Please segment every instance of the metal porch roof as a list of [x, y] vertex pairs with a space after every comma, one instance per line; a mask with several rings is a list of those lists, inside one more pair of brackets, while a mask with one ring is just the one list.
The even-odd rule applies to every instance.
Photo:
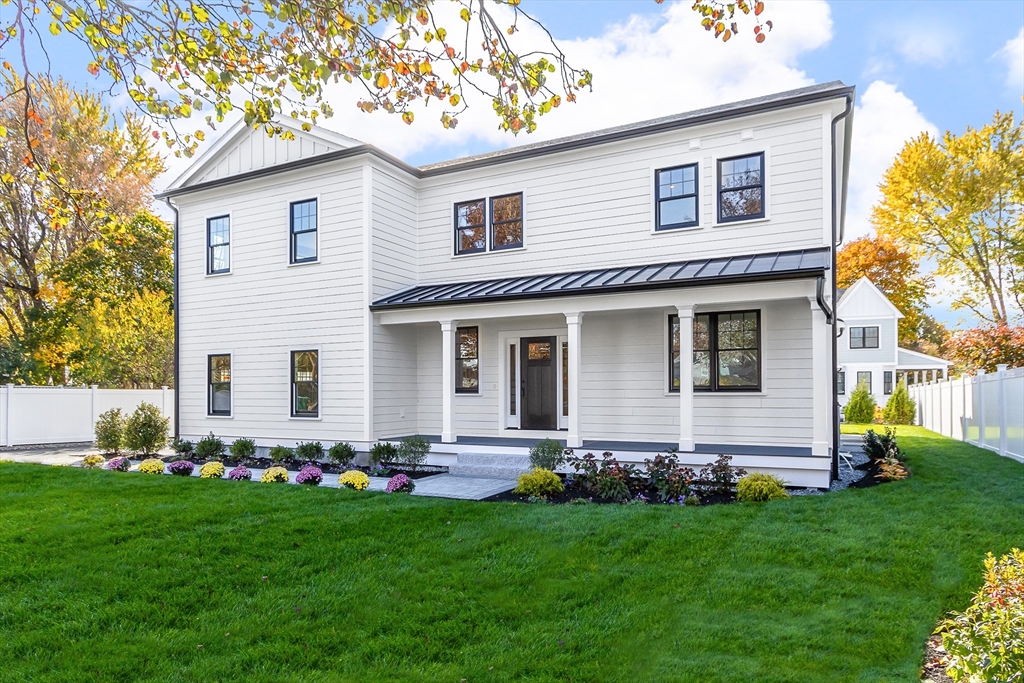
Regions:
[[370, 306], [373, 310], [570, 296], [613, 293], [740, 282], [772, 280], [814, 276], [830, 269], [830, 257], [828, 247], [804, 250], [664, 263], [660, 264], [610, 268], [479, 281], [420, 285], [400, 291], [377, 300]]

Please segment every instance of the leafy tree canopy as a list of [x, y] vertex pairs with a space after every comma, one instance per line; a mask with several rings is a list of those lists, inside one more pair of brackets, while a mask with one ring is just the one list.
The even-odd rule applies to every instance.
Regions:
[[1012, 327], [1004, 325], [998, 325], [959, 331], [952, 334], [946, 346], [947, 357], [956, 363], [957, 370], [963, 373], [974, 373], [981, 369], [994, 373], [998, 364], [1007, 364], [1011, 368], [1024, 367], [1024, 326]]

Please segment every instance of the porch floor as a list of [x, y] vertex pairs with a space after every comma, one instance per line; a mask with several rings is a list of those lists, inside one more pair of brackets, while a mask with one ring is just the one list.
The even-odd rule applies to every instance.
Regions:
[[[810, 447], [793, 447], [741, 444], [696, 444], [694, 452], [699, 454], [764, 455], [799, 457], [808, 457], [812, 455]], [[678, 449], [678, 444], [670, 442], [593, 440], [584, 440], [582, 445], [578, 450], [604, 451], [659, 452], [665, 452]], [[509, 437], [458, 436], [455, 445], [529, 448], [543, 440], [538, 438]], [[441, 444], [440, 435], [415, 435], [426, 439], [433, 444]], [[561, 445], [566, 446], [566, 439], [556, 439]]]

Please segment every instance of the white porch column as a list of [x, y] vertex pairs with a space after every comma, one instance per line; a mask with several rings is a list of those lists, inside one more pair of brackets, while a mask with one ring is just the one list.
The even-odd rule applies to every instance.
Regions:
[[454, 366], [456, 321], [443, 319], [440, 323], [442, 334], [442, 350], [443, 356], [442, 369], [443, 379], [442, 384], [443, 390], [442, 405], [443, 415], [441, 439], [442, 443], [454, 443], [456, 439], [453, 423], [453, 403], [455, 392]]
[[815, 297], [809, 297], [811, 313], [812, 349], [812, 392], [811, 396], [812, 408], [812, 455], [827, 456], [830, 448], [830, 418], [834, 399], [831, 395], [831, 382], [830, 373], [835, 372], [834, 363], [831, 362], [831, 350], [829, 340], [829, 328], [825, 313], [819, 306]]
[[568, 404], [569, 408], [568, 423], [567, 446], [572, 449], [582, 447], [582, 436], [580, 432], [580, 384], [583, 312], [565, 313], [568, 331]]
[[695, 451], [694, 430], [693, 374], [693, 326], [694, 306], [690, 304], [676, 306], [679, 318], [680, 358], [680, 389], [679, 393], [680, 403], [680, 427], [679, 448], [680, 452], [691, 452]]

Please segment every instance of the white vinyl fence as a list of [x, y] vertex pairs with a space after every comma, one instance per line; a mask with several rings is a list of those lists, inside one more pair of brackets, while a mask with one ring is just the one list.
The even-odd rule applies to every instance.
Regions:
[[917, 402], [917, 424], [937, 433], [974, 444], [1024, 463], [1024, 368], [1009, 369], [1002, 364], [996, 373], [979, 372], [977, 376], [963, 376], [957, 379], [934, 382], [909, 387], [910, 396]]
[[174, 391], [165, 387], [153, 390], [100, 389], [96, 387], [18, 386], [9, 384], [0, 388], [0, 446], [70, 443], [92, 441], [94, 437], [94, 424], [100, 414], [112, 408], [120, 408], [125, 414], [130, 413], [143, 402], [150, 403], [161, 409], [163, 415], [170, 418], [173, 425]]

